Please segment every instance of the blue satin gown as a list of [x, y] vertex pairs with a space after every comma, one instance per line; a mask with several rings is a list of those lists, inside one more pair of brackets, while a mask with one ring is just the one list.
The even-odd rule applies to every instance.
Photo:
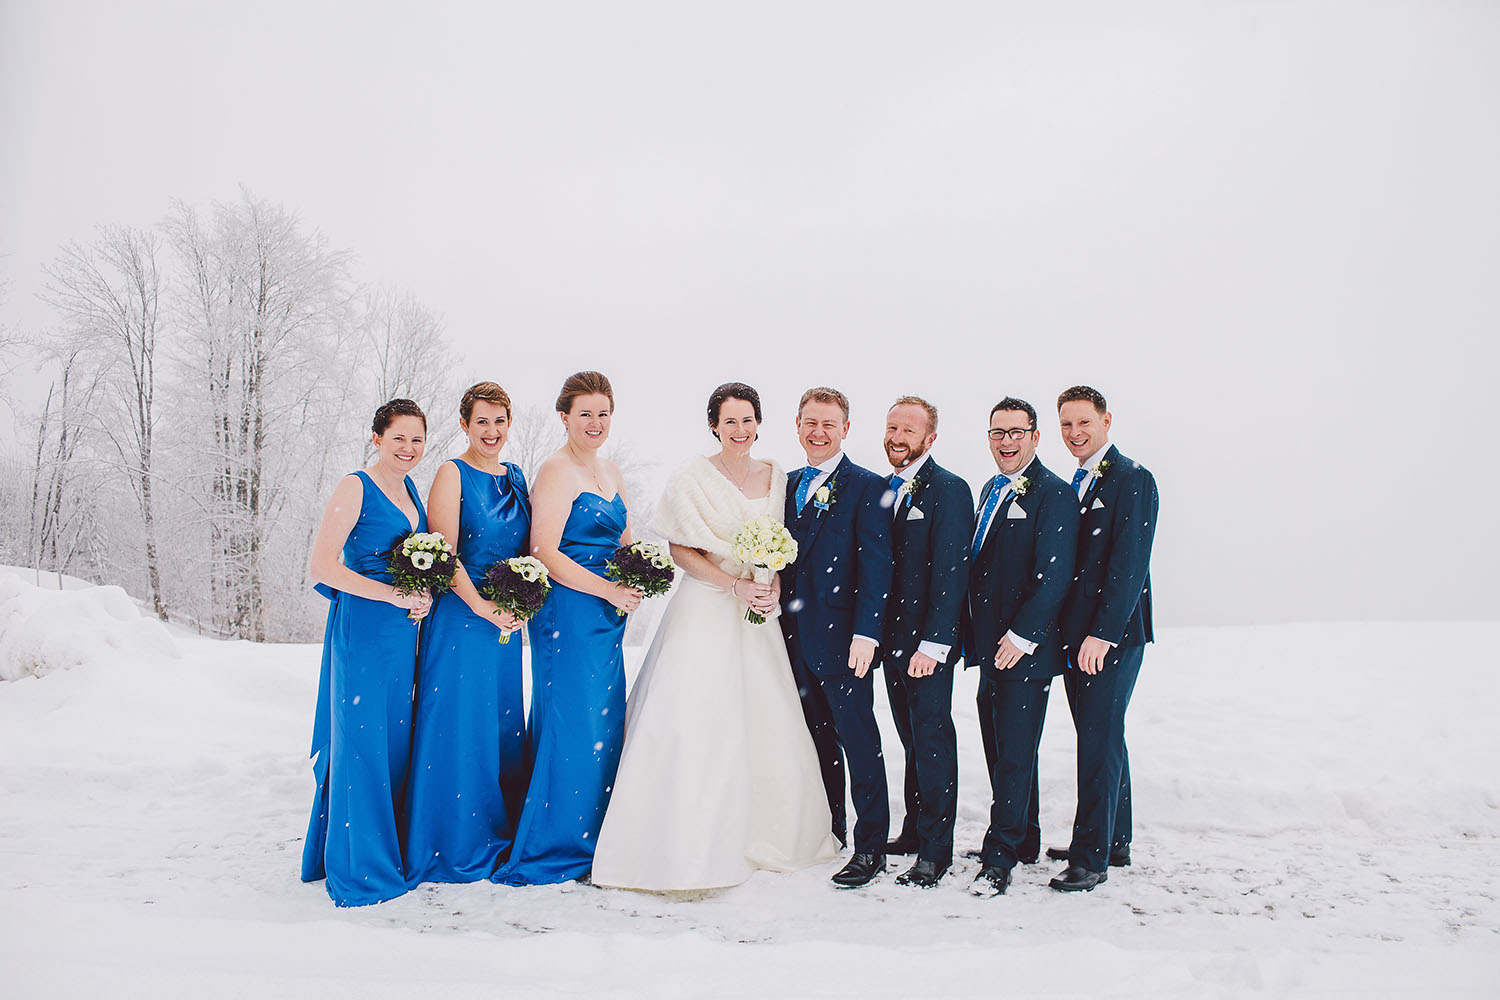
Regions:
[[[508, 850], [526, 790], [527, 756], [522, 680], [522, 640], [516, 635], [502, 645], [496, 622], [478, 616], [452, 591], [440, 596], [422, 627], [408, 801], [407, 869], [408, 882], [471, 882], [491, 876]], [[507, 474], [492, 475], [455, 459], [461, 482], [457, 554], [475, 587], [483, 587], [485, 572], [500, 561], [529, 553], [530, 507], [526, 483], [519, 467], [506, 462]]]
[[[622, 644], [626, 620], [609, 602], [555, 583], [548, 599], [529, 627], [532, 643], [532, 694], [530, 724], [535, 763], [509, 860], [494, 876], [495, 881], [510, 885], [551, 884], [579, 878], [591, 870], [595, 845], [620, 759], [626, 702]], [[618, 494], [610, 501], [587, 491], [576, 497], [561, 536], [560, 552], [600, 577], [627, 524], [626, 507]]]
[[[317, 787], [303, 853], [302, 880], [326, 878], [326, 891], [338, 906], [366, 905], [391, 899], [407, 891], [402, 852], [406, 783], [411, 745], [412, 690], [419, 631], [404, 609], [318, 585], [316, 589], [332, 601], [326, 628], [311, 753]], [[390, 584], [390, 551], [413, 527], [405, 515], [362, 470], [363, 492], [360, 515], [343, 548], [343, 563], [356, 573]], [[416, 530], [427, 531], [425, 510], [410, 478], [404, 483], [419, 515]]]

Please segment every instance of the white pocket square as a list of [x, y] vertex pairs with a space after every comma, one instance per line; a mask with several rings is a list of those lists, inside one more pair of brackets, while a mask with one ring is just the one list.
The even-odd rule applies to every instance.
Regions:
[[1091, 510], [1104, 509], [1104, 505], [1100, 499], [1096, 497], [1093, 502], [1090, 508]]
[[920, 508], [913, 507], [909, 509], [905, 519], [907, 520], [924, 519], [925, 515]]
[[1018, 505], [1013, 505], [1008, 508], [1007, 515], [1007, 519], [1023, 519], [1027, 517], [1025, 511]]

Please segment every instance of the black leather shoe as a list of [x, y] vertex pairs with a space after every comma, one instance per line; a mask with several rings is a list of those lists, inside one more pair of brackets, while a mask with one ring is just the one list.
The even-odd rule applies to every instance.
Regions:
[[949, 868], [949, 864], [919, 859], [911, 868], [897, 876], [896, 883], [902, 885], [913, 885], [923, 888], [930, 888], [937, 884]]
[[899, 837], [888, 841], [886, 848], [886, 855], [909, 855], [917, 853], [920, 846], [916, 838]]
[[1077, 865], [1071, 865], [1048, 883], [1053, 889], [1066, 892], [1083, 891], [1091, 891], [1098, 885], [1106, 881], [1108, 877], [1107, 872], [1092, 872]]
[[991, 897], [1004, 894], [1011, 883], [1012, 877], [1011, 870], [994, 866], [983, 866], [971, 884], [970, 889], [971, 894], [981, 897]]
[[[1127, 845], [1110, 851], [1107, 864], [1111, 867], [1125, 867], [1131, 865], [1130, 847]], [[1046, 852], [1048, 858], [1057, 861], [1070, 861], [1070, 849], [1060, 848], [1048, 848]]]
[[886, 858], [884, 854], [855, 853], [846, 866], [833, 876], [831, 880], [840, 887], [851, 888], [865, 886], [886, 868]]

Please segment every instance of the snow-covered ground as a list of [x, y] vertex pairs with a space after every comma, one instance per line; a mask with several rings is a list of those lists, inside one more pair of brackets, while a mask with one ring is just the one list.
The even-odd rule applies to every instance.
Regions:
[[[1130, 742], [1136, 799], [1135, 863], [1092, 894], [1061, 895], [1045, 886], [1060, 864], [1023, 867], [1007, 897], [979, 900], [965, 892], [976, 863], [964, 859], [936, 890], [899, 888], [890, 876], [865, 891], [835, 891], [830, 866], [784, 877], [761, 872], [743, 887], [690, 900], [582, 887], [428, 886], [380, 907], [336, 910], [320, 887], [297, 880], [312, 780], [306, 758], [318, 649], [214, 641], [130, 619], [110, 589], [40, 591], [25, 577], [0, 573], [0, 662], [34, 664], [0, 686], [0, 994], [7, 998], [125, 996], [177, 997], [800, 996], [1494, 996], [1500, 993], [1500, 685], [1495, 654], [1500, 624], [1344, 624], [1167, 630], [1149, 652], [1132, 708]], [[1071, 726], [1057, 690], [1042, 751], [1044, 841], [1066, 844], [1072, 805]], [[970, 671], [956, 685], [962, 780], [959, 849], [978, 846], [987, 809]]]

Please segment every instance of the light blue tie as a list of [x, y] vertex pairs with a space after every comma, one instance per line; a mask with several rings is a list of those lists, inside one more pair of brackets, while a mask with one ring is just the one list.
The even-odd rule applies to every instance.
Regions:
[[1076, 494], [1085, 478], [1089, 475], [1089, 470], [1085, 467], [1080, 467], [1075, 472], [1072, 478], [1072, 488]]
[[1001, 474], [994, 477], [993, 485], [981, 514], [978, 528], [976, 532], [972, 546], [971, 558], [976, 561], [990, 521], [1000, 501], [1000, 496], [1004, 486], [1010, 482], [1009, 477]]
[[795, 500], [798, 514], [802, 513], [807, 501], [811, 486], [818, 473], [818, 469], [813, 466], [808, 466], [803, 470], [803, 474], [796, 491]]

